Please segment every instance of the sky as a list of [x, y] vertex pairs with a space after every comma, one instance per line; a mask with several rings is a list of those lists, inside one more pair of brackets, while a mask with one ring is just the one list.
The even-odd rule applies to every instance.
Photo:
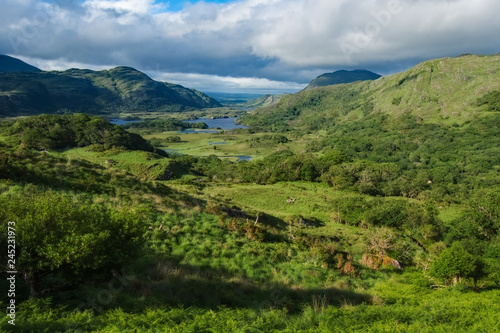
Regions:
[[209, 0], [162, 0], [0, 0], [0, 53], [19, 58], [44, 70], [64, 70], [70, 68], [108, 69], [117, 66], [129, 66], [145, 72], [155, 79], [179, 84], [205, 92], [270, 93], [294, 92], [302, 89], [313, 79], [323, 73], [344, 69], [366, 69], [385, 75], [400, 72], [428, 59], [457, 56], [464, 53], [491, 54], [500, 52], [500, 1], [496, 0]]

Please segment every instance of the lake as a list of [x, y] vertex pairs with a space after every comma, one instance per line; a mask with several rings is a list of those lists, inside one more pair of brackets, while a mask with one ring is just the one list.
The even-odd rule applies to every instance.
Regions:
[[[240, 129], [244, 129], [248, 127], [246, 126], [234, 123], [236, 122], [234, 121], [239, 118], [236, 117], [230, 117], [226, 118], [218, 118], [214, 119], [206, 118], [199, 118], [195, 120], [189, 120], [186, 122], [191, 123], [197, 123], [202, 122], [207, 124], [210, 129], [216, 128], [220, 128], [224, 130]], [[189, 130], [185, 130], [180, 133], [185, 133]]]
[[142, 120], [132, 120], [114, 119], [109, 119], [110, 123], [116, 125], [124, 125], [128, 123], [139, 122]]
[[[242, 129], [248, 128], [247, 126], [236, 124], [235, 121], [238, 117], [218, 118], [215, 119], [205, 118], [202, 117], [195, 120], [190, 120], [184, 121], [190, 123], [197, 123], [202, 122], [208, 125], [209, 129], [186, 129], [179, 132], [180, 133], [216, 133], [220, 131], [214, 128], [219, 128], [223, 130]], [[138, 122], [142, 120], [132, 120], [114, 119], [110, 119], [110, 123], [117, 125], [124, 125], [128, 123]]]

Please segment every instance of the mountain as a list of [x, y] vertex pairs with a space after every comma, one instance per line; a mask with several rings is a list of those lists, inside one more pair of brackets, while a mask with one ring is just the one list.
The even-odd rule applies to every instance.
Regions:
[[0, 115], [9, 116], [34, 115], [44, 113], [75, 113], [79, 112], [97, 114], [149, 112], [163, 112], [182, 111], [188, 109], [217, 107], [221, 106], [216, 100], [196, 90], [170, 83], [155, 81], [145, 74], [130, 67], [117, 67], [109, 70], [95, 71], [84, 69], [71, 69], [64, 71], [53, 71], [0, 73]]
[[367, 70], [356, 70], [350, 71], [344, 70], [340, 70], [332, 73], [326, 73], [319, 76], [310, 82], [308, 86], [304, 89], [310, 89], [312, 88], [326, 86], [354, 82], [358, 81], [375, 80], [382, 76]]
[[383, 77], [374, 81], [366, 81], [308, 89], [292, 95], [286, 96], [278, 103], [272, 106], [259, 109], [253, 114], [242, 119], [243, 123], [280, 131], [291, 129], [313, 130], [320, 128], [330, 128], [336, 124], [369, 119], [383, 119], [384, 122], [397, 121], [409, 116], [414, 117], [417, 122], [439, 124], [461, 124], [491, 113], [496, 112], [500, 109], [500, 55], [481, 56], [475, 55], [465, 55], [460, 57], [436, 59], [423, 62], [405, 72]]
[[6, 55], [1, 55], [0, 53], [0, 72], [10, 73], [13, 72], [37, 72], [41, 71], [41, 70], [24, 62], [20, 60]]

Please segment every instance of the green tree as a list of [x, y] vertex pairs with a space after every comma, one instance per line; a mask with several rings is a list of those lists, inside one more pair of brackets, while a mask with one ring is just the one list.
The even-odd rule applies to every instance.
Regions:
[[448, 283], [456, 284], [464, 278], [466, 279], [471, 278], [475, 282], [481, 279], [485, 275], [484, 265], [482, 258], [471, 255], [460, 242], [454, 242], [450, 247], [444, 250], [434, 262], [431, 269], [431, 275]]
[[31, 295], [36, 296], [44, 292], [42, 286], [43, 278], [50, 274], [61, 274], [68, 282], [65, 287], [71, 286], [87, 273], [105, 270], [107, 272], [112, 268], [123, 264], [137, 255], [142, 247], [142, 233], [141, 224], [143, 213], [135, 211], [119, 212], [106, 209], [101, 206], [78, 203], [66, 196], [49, 192], [26, 197], [0, 197], [0, 236], [2, 243], [6, 242], [6, 236], [8, 232], [7, 222], [11, 221], [15, 222], [16, 245], [16, 266], [17, 270], [31, 286]]

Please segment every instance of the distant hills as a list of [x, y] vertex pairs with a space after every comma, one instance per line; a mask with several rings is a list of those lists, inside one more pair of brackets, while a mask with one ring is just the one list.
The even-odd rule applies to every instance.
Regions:
[[29, 65], [23, 63], [14, 58], [9, 57], [3, 59], [1, 68], [11, 69], [0, 73], [0, 116], [10, 116], [33, 115], [44, 113], [74, 113], [107, 114], [147, 112], [163, 112], [182, 111], [186, 109], [220, 107], [220, 103], [214, 99], [196, 90], [170, 83], [155, 81], [145, 74], [135, 69], [128, 67], [117, 67], [109, 70], [97, 71], [85, 69], [71, 69], [64, 71], [41, 71]]
[[20, 59], [15, 58], [5, 55], [1, 55], [0, 53], [0, 72], [8, 73], [15, 72], [40, 72], [41, 70], [20, 60]]
[[465, 55], [454, 58], [444, 58], [425, 61], [404, 72], [380, 78], [374, 81], [366, 81], [307, 89], [295, 94], [283, 97], [277, 104], [258, 109], [254, 115], [245, 117], [243, 123], [277, 131], [285, 131], [289, 129], [301, 129], [307, 131], [330, 128], [336, 124], [377, 119], [386, 123], [396, 123], [405, 118], [412, 117], [419, 123], [459, 125], [500, 110], [500, 55], [481, 56], [475, 55]]
[[254, 99], [248, 100], [246, 104], [245, 102], [245, 107], [252, 108], [256, 108], [270, 106], [276, 104], [285, 96], [289, 94], [282, 94], [276, 95], [266, 94]]
[[326, 73], [319, 76], [310, 82], [308, 86], [304, 89], [309, 89], [313, 88], [339, 84], [350, 83], [358, 81], [375, 80], [382, 76], [367, 70], [355, 70], [351, 71], [345, 70], [340, 70], [332, 73]]

